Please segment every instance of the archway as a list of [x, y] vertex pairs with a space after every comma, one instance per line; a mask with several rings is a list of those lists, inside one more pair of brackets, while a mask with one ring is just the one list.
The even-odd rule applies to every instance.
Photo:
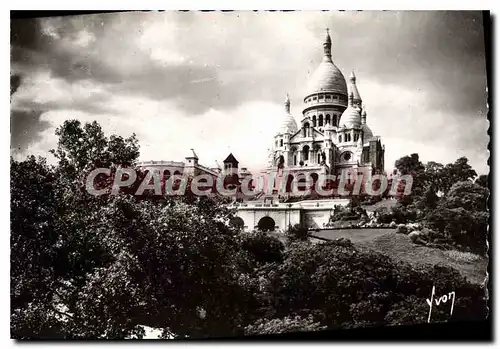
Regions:
[[309, 159], [309, 155], [310, 147], [307, 145], [305, 145], [302, 149], [302, 157], [304, 161], [308, 161]]
[[242, 218], [237, 216], [231, 219], [229, 223], [230, 225], [237, 228], [238, 229], [243, 229], [244, 227], [244, 222]]
[[262, 231], [274, 231], [275, 227], [275, 220], [268, 216], [264, 216], [266, 217], [261, 218], [258, 223], [258, 229]]
[[293, 175], [289, 174], [287, 178], [286, 187], [286, 193], [292, 193], [293, 189], [292, 184], [294, 179]]
[[316, 183], [318, 182], [319, 176], [318, 174], [314, 172], [314, 173], [311, 174], [312, 183], [310, 188], [312, 192], [316, 192]]

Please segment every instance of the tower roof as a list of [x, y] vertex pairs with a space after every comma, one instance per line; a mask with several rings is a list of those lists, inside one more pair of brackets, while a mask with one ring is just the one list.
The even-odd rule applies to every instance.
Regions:
[[278, 133], [284, 134], [286, 133], [293, 134], [298, 131], [298, 128], [297, 123], [295, 119], [290, 113], [290, 101], [288, 93], [286, 96], [285, 103], [285, 113], [283, 117], [281, 125]]
[[189, 149], [192, 151], [193, 155], [191, 156], [187, 156], [186, 159], [194, 159], [198, 160], [199, 159], [193, 148]]
[[323, 44], [324, 50], [324, 56], [322, 61], [314, 73], [312, 74], [308, 84], [307, 95], [320, 92], [334, 92], [347, 95], [347, 85], [344, 77], [342, 73], [334, 63], [333, 64], [331, 53], [331, 39], [327, 29], [326, 37]]
[[358, 103], [362, 101], [356, 84], [356, 77], [354, 73], [354, 71], [352, 71], [349, 80], [350, 82], [348, 90], [349, 90], [349, 94], [353, 93], [353, 98], [354, 102]]
[[368, 125], [367, 124], [363, 124], [362, 126], [363, 136], [363, 142], [365, 142], [365, 143], [371, 140], [374, 136], [372, 131]]
[[223, 162], [223, 163], [227, 164], [226, 163], [236, 164], [235, 165], [239, 163], [233, 155], [231, 152]]

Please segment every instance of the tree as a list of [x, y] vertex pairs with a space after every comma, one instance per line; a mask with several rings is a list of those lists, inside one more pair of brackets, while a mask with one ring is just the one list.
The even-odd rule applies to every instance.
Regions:
[[429, 161], [425, 166], [425, 177], [427, 186], [430, 186], [434, 192], [442, 191], [444, 190], [442, 182], [443, 176], [444, 165], [433, 161]]
[[44, 159], [31, 156], [21, 163], [11, 158], [11, 179], [10, 184], [11, 206], [11, 232], [10, 236], [11, 246], [11, 333], [13, 337], [24, 338], [30, 337], [35, 338], [59, 337], [62, 323], [58, 317], [60, 312], [53, 304], [55, 271], [59, 258], [56, 247], [60, 238], [55, 228], [58, 205], [54, 191], [57, 181], [53, 168], [49, 167]]
[[[411, 175], [413, 179], [411, 194], [400, 197], [400, 202], [406, 205], [411, 204], [414, 198], [421, 196], [424, 189], [426, 179], [425, 174], [425, 167], [419, 159], [419, 155], [415, 153], [409, 156], [405, 156], [401, 158], [395, 162], [395, 166], [401, 175]], [[397, 192], [402, 191], [400, 187]]]
[[487, 201], [489, 194], [489, 190], [481, 186], [470, 181], [462, 181], [454, 184], [439, 204], [436, 209], [430, 212], [426, 218], [432, 228], [436, 230], [444, 237], [457, 244], [462, 248], [470, 249], [483, 255], [486, 247], [487, 232], [489, 215], [487, 209]]
[[234, 216], [217, 198], [195, 197], [169, 197], [135, 196], [133, 191], [122, 190], [118, 195], [92, 196], [85, 189], [86, 174], [95, 167], [129, 165], [136, 161], [139, 150], [134, 137], [123, 139], [117, 136], [105, 137], [98, 124], [84, 124], [71, 120], [58, 129], [59, 143], [54, 155], [60, 162], [53, 168], [32, 157], [22, 162], [11, 161], [11, 216], [12, 274], [11, 291], [12, 337], [19, 338], [112, 338], [141, 337], [144, 333], [139, 324], [165, 329], [165, 334], [194, 337], [242, 334], [244, 326], [255, 320], [250, 309], [254, 295], [240, 284], [237, 259], [239, 255], [238, 230], [226, 223]]
[[477, 175], [476, 171], [472, 169], [466, 157], [461, 157], [453, 163], [448, 164], [443, 168], [441, 178], [442, 186], [444, 194], [456, 183], [466, 181], [472, 181]]
[[489, 176], [484, 174], [479, 176], [476, 178], [475, 183], [484, 187], [487, 188], [489, 187]]

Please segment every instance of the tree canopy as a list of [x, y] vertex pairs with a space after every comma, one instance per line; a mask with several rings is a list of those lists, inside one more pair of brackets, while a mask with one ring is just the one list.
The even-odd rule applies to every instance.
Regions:
[[[58, 162], [50, 166], [45, 159], [32, 156], [23, 161], [11, 160], [11, 335], [15, 338], [44, 338], [107, 339], [142, 338], [145, 334], [143, 326], [163, 329], [163, 337], [195, 338], [277, 333], [340, 327], [344, 328], [373, 325], [425, 322], [428, 311], [425, 301], [433, 284], [444, 292], [452, 289], [461, 294], [452, 318], [485, 318], [484, 291], [477, 285], [472, 285], [451, 268], [426, 266], [418, 270], [404, 264], [397, 264], [384, 255], [358, 249], [347, 239], [316, 245], [308, 241], [307, 230], [294, 226], [285, 245], [273, 235], [262, 233], [243, 233], [234, 221], [234, 214], [220, 198], [195, 196], [135, 195], [136, 184], [111, 195], [92, 196], [86, 191], [85, 180], [92, 169], [107, 166], [115, 171], [119, 167], [133, 167], [139, 155], [139, 146], [136, 137], [105, 136], [99, 124], [67, 121], [56, 131], [60, 141], [53, 153]], [[482, 229], [487, 188], [467, 180], [451, 186], [444, 200], [440, 200], [436, 205], [460, 217], [460, 221], [450, 220], [448, 216], [432, 218], [445, 232], [458, 225], [464, 229]], [[413, 155], [398, 164], [403, 171], [423, 173], [418, 157]], [[455, 178], [467, 178], [471, 173], [461, 161]], [[445, 310], [436, 312], [434, 321], [448, 321], [449, 315]], [[112, 177], [96, 178], [95, 186], [108, 186]]]

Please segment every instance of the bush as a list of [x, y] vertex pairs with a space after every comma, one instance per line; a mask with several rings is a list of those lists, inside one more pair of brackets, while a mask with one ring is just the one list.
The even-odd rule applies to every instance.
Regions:
[[302, 226], [298, 224], [294, 225], [295, 226], [290, 227], [286, 233], [286, 236], [289, 241], [304, 241], [308, 240], [309, 236], [309, 232], [307, 228]]
[[448, 243], [457, 246], [460, 250], [473, 252], [482, 255], [486, 253], [486, 243], [488, 227], [489, 213], [487, 210], [487, 202], [489, 195], [488, 189], [468, 181], [464, 181], [455, 183], [439, 203], [436, 209], [428, 212], [425, 218], [430, 228], [436, 231], [440, 238]]
[[303, 332], [316, 331], [325, 329], [325, 326], [321, 326], [319, 322], [315, 322], [311, 315], [305, 318], [298, 315], [294, 317], [291, 316], [280, 319], [274, 319], [270, 320], [266, 319], [260, 319], [253, 324], [246, 327], [245, 330], [245, 335], [260, 335], [277, 334], [295, 332]]
[[349, 207], [349, 206], [345, 208], [341, 206], [335, 206], [333, 215], [330, 218], [330, 222], [341, 221], [345, 221], [358, 220], [368, 216], [367, 215], [366, 210], [358, 206], [354, 207]]
[[484, 299], [484, 290], [478, 285], [472, 285], [454, 269], [448, 267], [427, 265], [415, 266], [400, 262], [396, 263], [379, 253], [357, 250], [349, 240], [338, 240], [316, 245], [306, 244], [294, 245], [294, 248], [286, 251], [283, 263], [275, 267], [269, 274], [270, 283], [273, 287], [273, 294], [268, 294], [275, 307], [275, 316], [279, 318], [291, 314], [311, 313], [323, 325], [329, 328], [341, 326], [345, 328], [391, 324], [426, 323], [429, 310], [426, 300], [430, 295], [434, 285], [438, 296], [454, 291], [457, 296], [452, 317], [448, 306], [433, 307], [431, 322], [466, 319], [485, 319], [486, 303]]
[[446, 256], [456, 261], [462, 262], [471, 263], [475, 262], [481, 259], [481, 256], [471, 253], [467, 252], [463, 252], [455, 250], [448, 250], [443, 252]]
[[375, 210], [376, 215], [378, 223], [390, 223], [393, 221], [398, 224], [417, 221], [418, 217], [418, 211], [411, 207], [405, 207], [399, 203], [390, 209], [386, 207], [380, 207]]
[[284, 248], [283, 243], [277, 238], [262, 232], [255, 232], [251, 233], [243, 233], [241, 236], [240, 242], [242, 250], [247, 252], [252, 260], [258, 264], [278, 262], [282, 261]]

